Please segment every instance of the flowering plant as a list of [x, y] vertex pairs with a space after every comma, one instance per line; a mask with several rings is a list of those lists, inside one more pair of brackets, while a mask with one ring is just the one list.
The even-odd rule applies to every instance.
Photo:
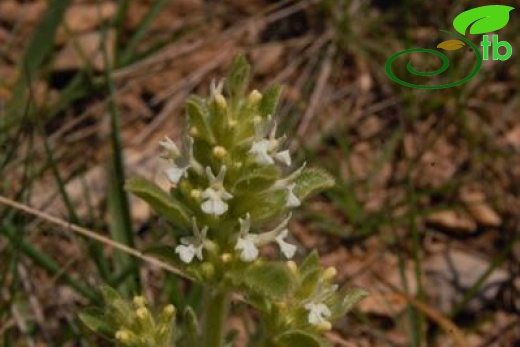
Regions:
[[[316, 251], [307, 256], [299, 266], [292, 259], [299, 251], [290, 241], [288, 225], [292, 209], [300, 205], [302, 200], [314, 193], [334, 185], [334, 180], [325, 171], [307, 168], [305, 164], [292, 171], [291, 153], [284, 147], [285, 137], [277, 135], [277, 124], [273, 118], [282, 88], [274, 86], [261, 93], [255, 90], [247, 94], [249, 66], [243, 57], [239, 56], [234, 61], [226, 81], [211, 85], [209, 98], [189, 97], [187, 104], [187, 126], [181, 149], [167, 136], [160, 144], [164, 150], [161, 157], [169, 163], [165, 173], [172, 187], [168, 193], [142, 177], [127, 181], [127, 190], [142, 198], [159, 214], [171, 222], [180, 233], [178, 245], [157, 247], [151, 251], [182, 271], [188, 277], [203, 284], [205, 288], [205, 305], [201, 323], [191, 308], [186, 309], [181, 324], [176, 325], [174, 306], [168, 306], [155, 317], [147, 307], [143, 297], [135, 297], [133, 303], [127, 303], [112, 289], [104, 288], [105, 311], [86, 311], [81, 317], [88, 326], [128, 347], [195, 346], [219, 347], [234, 345], [225, 336], [225, 323], [233, 293], [258, 311], [262, 333], [251, 338], [250, 346], [328, 346], [322, 332], [331, 330], [333, 320], [343, 315], [367, 293], [362, 290], [340, 291], [337, 284], [332, 284], [335, 268], [322, 269]], [[277, 245], [281, 260], [269, 260], [261, 255], [262, 248], [269, 244]]]

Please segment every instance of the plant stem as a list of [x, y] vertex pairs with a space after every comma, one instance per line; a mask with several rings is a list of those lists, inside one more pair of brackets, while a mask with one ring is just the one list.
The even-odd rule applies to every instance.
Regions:
[[226, 318], [228, 313], [229, 303], [229, 294], [226, 290], [207, 287], [205, 290], [205, 298], [204, 296], [205, 304], [205, 319], [203, 329], [203, 346], [208, 347], [219, 347], [223, 346], [224, 332]]

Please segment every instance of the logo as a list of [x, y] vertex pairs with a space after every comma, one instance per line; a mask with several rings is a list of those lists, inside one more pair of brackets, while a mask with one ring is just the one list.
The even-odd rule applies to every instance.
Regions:
[[[395, 75], [392, 69], [392, 64], [396, 58], [409, 53], [427, 53], [437, 55], [442, 61], [442, 66], [438, 69], [434, 71], [419, 71], [412, 67], [411, 60], [406, 66], [407, 71], [415, 75], [426, 77], [440, 74], [447, 70], [449, 66], [449, 59], [445, 54], [437, 50], [422, 48], [414, 48], [405, 50], [397, 53], [388, 58], [385, 65], [385, 69], [388, 76], [395, 82], [411, 88], [424, 89], [440, 89], [452, 87], [465, 83], [475, 76], [479, 71], [482, 65], [483, 60], [488, 60], [490, 59], [503, 61], [508, 59], [512, 56], [513, 50], [511, 44], [505, 41], [499, 41], [498, 35], [493, 34], [490, 41], [488, 33], [496, 31], [505, 27], [509, 20], [509, 12], [515, 8], [502, 5], [488, 5], [471, 9], [460, 13], [453, 21], [453, 26], [458, 33], [443, 30], [439, 30], [456, 38], [438, 43], [437, 48], [450, 51], [458, 50], [466, 45], [470, 47], [475, 55], [476, 61], [475, 66], [469, 75], [460, 80], [450, 83], [439, 85], [422, 85], [406, 82]], [[478, 47], [465, 37], [468, 27], [470, 34], [484, 34], [481, 42], [482, 54]]]

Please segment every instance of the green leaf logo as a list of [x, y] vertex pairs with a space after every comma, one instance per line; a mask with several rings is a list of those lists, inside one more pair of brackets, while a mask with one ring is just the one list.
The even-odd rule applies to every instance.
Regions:
[[470, 34], [483, 34], [495, 31], [505, 27], [509, 20], [509, 12], [514, 9], [513, 7], [501, 5], [487, 5], [468, 10], [463, 12], [456, 17], [453, 22], [453, 25], [456, 30], [463, 35], [465, 35], [467, 28], [471, 26], [470, 30]]

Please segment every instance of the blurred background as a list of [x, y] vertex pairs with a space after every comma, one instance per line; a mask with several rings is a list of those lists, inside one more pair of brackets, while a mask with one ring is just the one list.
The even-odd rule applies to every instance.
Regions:
[[[435, 49], [439, 42], [454, 38], [438, 30], [454, 31], [451, 21], [460, 13], [491, 1], [267, 0], [138, 0], [100, 1], [62, 0], [0, 0], [0, 195], [139, 249], [172, 237], [170, 227], [138, 200], [124, 194], [124, 177], [145, 176], [166, 186], [158, 143], [166, 134], [176, 140], [184, 128], [184, 100], [192, 93], [207, 95], [210, 81], [223, 77], [235, 54], [243, 53], [253, 66], [252, 87], [260, 90], [278, 82], [285, 86], [277, 117], [298, 163], [324, 167], [335, 176], [338, 185], [299, 208], [290, 226], [294, 241], [307, 250], [318, 249], [324, 264], [338, 268], [337, 281], [345, 287], [364, 287], [372, 293], [354, 312], [336, 324], [328, 336], [336, 346], [476, 346], [520, 347], [520, 77], [520, 8], [513, 10], [509, 24], [495, 34], [513, 46], [513, 56], [507, 61], [486, 60], [477, 76], [461, 86], [438, 90], [413, 89], [396, 84], [385, 74], [385, 61], [394, 53], [415, 47]], [[201, 288], [67, 229], [0, 203], [0, 346], [109, 346], [91, 335], [76, 317], [80, 309], [100, 303], [99, 284], [107, 282], [126, 295], [143, 292], [158, 306], [171, 301], [179, 309], [200, 302]], [[429, 84], [446, 84], [466, 77], [476, 64], [475, 55], [467, 48], [448, 53], [450, 69], [425, 81]], [[228, 325], [242, 336], [255, 319], [247, 309], [236, 309]], [[441, 61], [433, 55], [412, 55], [414, 67], [421, 71], [438, 69]], [[411, 82], [424, 81], [404, 72], [409, 56], [394, 61], [396, 73]], [[482, 35], [466, 35], [478, 46]], [[503, 5], [518, 6], [516, 1], [495, 1]]]

